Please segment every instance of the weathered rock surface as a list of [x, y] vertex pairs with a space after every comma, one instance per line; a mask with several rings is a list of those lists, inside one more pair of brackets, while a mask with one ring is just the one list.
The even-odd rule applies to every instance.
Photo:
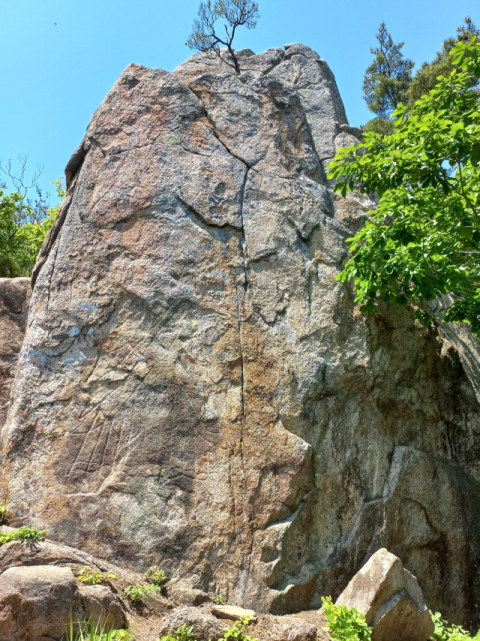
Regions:
[[28, 307], [31, 293], [30, 282], [28, 278], [0, 278], [0, 431], [5, 423], [9, 406], [11, 388], [15, 373], [18, 356], [20, 352], [26, 327]]
[[434, 632], [434, 624], [424, 601], [421, 589], [415, 577], [404, 568], [399, 558], [384, 549], [380, 549], [372, 555], [363, 568], [356, 574], [336, 601], [336, 605], [344, 605], [350, 608], [354, 607], [365, 616], [367, 623], [372, 629], [372, 641], [389, 641], [393, 639], [400, 641], [427, 641]]
[[219, 591], [226, 601], [265, 612], [290, 612], [319, 607], [321, 594], [339, 595], [356, 572], [377, 549], [388, 547], [419, 578], [427, 605], [453, 621], [478, 626], [480, 539], [480, 414], [470, 369], [451, 342], [416, 325], [407, 311], [387, 308], [367, 319], [354, 307], [351, 290], [334, 280], [347, 255], [344, 240], [363, 223], [371, 203], [366, 197], [334, 198], [322, 165], [358, 131], [349, 126], [332, 73], [314, 51], [300, 44], [255, 55], [247, 50], [241, 53], [244, 72], [239, 78], [206, 56], [195, 56], [171, 73], [130, 64], [96, 112], [68, 170], [70, 183], [63, 224], [39, 264], [28, 328], [19, 362], [10, 417], [3, 433], [5, 492], [15, 522], [46, 526], [53, 538], [141, 572], [154, 563], [165, 569], [175, 585], [212, 596]]
[[52, 566], [12, 567], [0, 575], [0, 641], [35, 641], [46, 639], [59, 639], [63, 637], [71, 614], [73, 621], [88, 619], [97, 624], [101, 619], [113, 627], [120, 628], [125, 625], [125, 617], [120, 603], [113, 593], [103, 585], [85, 586], [77, 583], [71, 569]]
[[186, 607], [175, 611], [166, 617], [161, 634], [171, 634], [185, 623], [189, 626], [193, 628], [192, 633], [193, 638], [199, 641], [218, 641], [223, 635], [223, 629], [228, 626], [207, 611], [201, 610], [194, 607]]

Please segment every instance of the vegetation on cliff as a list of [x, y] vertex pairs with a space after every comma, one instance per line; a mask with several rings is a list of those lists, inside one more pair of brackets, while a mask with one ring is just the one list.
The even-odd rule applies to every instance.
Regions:
[[480, 46], [473, 35], [469, 43], [459, 42], [450, 52], [453, 71], [448, 77], [441, 76], [435, 88], [416, 102], [410, 109], [401, 104], [394, 112], [395, 128], [391, 136], [383, 136], [372, 131], [367, 131], [361, 144], [340, 150], [330, 166], [330, 177], [338, 180], [335, 189], [344, 195], [358, 183], [362, 192], [379, 194], [380, 200], [377, 209], [370, 212], [371, 220], [349, 242], [353, 255], [339, 276], [342, 281], [353, 279], [357, 294], [355, 299], [366, 313], [372, 312], [380, 303], [392, 302], [398, 305], [415, 307], [415, 318], [428, 326], [435, 318], [427, 303], [448, 294], [452, 298], [445, 311], [443, 321], [470, 322], [473, 330], [480, 336], [480, 112], [478, 95], [471, 77], [480, 79]]
[[[7, 194], [6, 184], [0, 184], [0, 277], [7, 277], [30, 276], [43, 241], [58, 213], [61, 202], [65, 196], [65, 190], [61, 178], [53, 182], [59, 202], [55, 207], [48, 206], [36, 184], [38, 175], [34, 176], [28, 185], [25, 180], [26, 160], [24, 157], [20, 176], [11, 175], [10, 165], [6, 172], [11, 179], [15, 190]], [[36, 196], [33, 200], [28, 196], [31, 189], [35, 190]]]

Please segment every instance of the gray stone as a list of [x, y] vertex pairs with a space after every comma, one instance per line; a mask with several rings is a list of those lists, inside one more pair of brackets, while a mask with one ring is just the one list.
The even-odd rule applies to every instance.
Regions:
[[335, 605], [344, 605], [350, 608], [354, 607], [365, 616], [367, 624], [372, 628], [372, 641], [389, 641], [393, 639], [400, 641], [427, 641], [434, 632], [434, 624], [424, 601], [422, 592], [415, 577], [404, 568], [399, 558], [384, 549], [379, 549], [353, 578], [337, 600]]
[[45, 246], [34, 289], [29, 324], [18, 363], [12, 407], [3, 433], [2, 460], [13, 523], [48, 527], [50, 538], [139, 573], [156, 564], [173, 578], [165, 589], [186, 595], [192, 604], [219, 592], [227, 602], [261, 612], [286, 613], [320, 607], [320, 594], [338, 596], [358, 569], [381, 547], [389, 548], [419, 578], [427, 605], [455, 622], [478, 628], [480, 541], [480, 411], [474, 383], [478, 354], [414, 323], [410, 311], [386, 307], [366, 318], [355, 305], [351, 287], [335, 280], [348, 255], [345, 242], [365, 221], [375, 202], [356, 192], [344, 200], [334, 195], [323, 170], [337, 146], [354, 140], [333, 75], [326, 62], [306, 46], [295, 45], [257, 55], [243, 50], [240, 78], [216, 59], [199, 53], [172, 73], [130, 64], [94, 115], [81, 148], [69, 165], [70, 186], [62, 223]]
[[164, 621], [160, 635], [171, 634], [185, 623], [193, 628], [192, 633], [192, 637], [198, 641], [218, 641], [223, 635], [223, 630], [226, 626], [215, 617], [208, 612], [192, 607], [186, 607], [169, 614]]

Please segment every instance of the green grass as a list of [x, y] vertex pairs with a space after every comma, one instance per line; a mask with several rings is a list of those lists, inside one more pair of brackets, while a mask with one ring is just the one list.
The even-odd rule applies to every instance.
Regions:
[[133, 634], [127, 630], [120, 630], [109, 627], [105, 623], [101, 621], [95, 624], [90, 620], [86, 620], [78, 622], [74, 622], [72, 612], [70, 612], [70, 618], [66, 628], [66, 634], [61, 641], [134, 641], [135, 638]]

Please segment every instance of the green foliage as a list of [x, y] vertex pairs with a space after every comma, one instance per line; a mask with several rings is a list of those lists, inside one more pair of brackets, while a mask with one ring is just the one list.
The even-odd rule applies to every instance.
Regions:
[[77, 580], [87, 585], [94, 585], [107, 584], [109, 579], [119, 580], [115, 574], [111, 573], [105, 573], [101, 571], [93, 569], [89, 567], [85, 567], [80, 570], [80, 574], [77, 576]]
[[358, 183], [362, 192], [379, 194], [380, 200], [377, 209], [370, 212], [371, 221], [349, 241], [352, 256], [339, 276], [342, 282], [353, 278], [357, 301], [366, 313], [372, 312], [378, 304], [390, 302], [415, 308], [415, 317], [427, 326], [435, 320], [427, 303], [450, 293], [451, 301], [442, 320], [454, 322], [470, 322], [474, 332], [480, 335], [480, 117], [478, 93], [471, 87], [471, 77], [480, 78], [480, 46], [473, 35], [469, 43], [460, 42], [450, 51], [455, 70], [447, 78], [440, 78], [434, 90], [415, 103], [410, 110], [401, 104], [394, 113], [395, 127], [393, 134], [384, 137], [369, 130], [365, 133], [361, 144], [340, 150], [330, 165], [329, 177], [338, 180], [335, 189], [344, 196]]
[[434, 613], [430, 611], [435, 628], [434, 632], [430, 639], [433, 641], [480, 641], [480, 629], [475, 637], [471, 637], [461, 626], [449, 625], [447, 621], [443, 620], [439, 612]]
[[162, 590], [158, 585], [150, 584], [145, 584], [140, 586], [130, 586], [124, 589], [125, 594], [133, 601], [131, 602], [136, 602], [140, 600], [148, 594], [152, 592], [158, 592]]
[[[7, 194], [0, 185], [0, 277], [29, 276], [35, 263], [38, 252], [48, 231], [52, 226], [59, 209], [60, 204], [53, 208], [40, 208], [43, 212], [38, 214], [38, 209], [28, 201], [26, 197], [19, 192]], [[58, 197], [64, 199], [65, 191], [60, 180], [56, 180], [55, 184]]]
[[234, 625], [230, 628], [223, 628], [224, 633], [220, 641], [260, 641], [256, 638], [252, 638], [250, 635], [246, 634], [247, 628], [251, 618], [250, 616], [246, 616], [240, 620], [235, 621]]
[[156, 566], [151, 566], [147, 571], [145, 575], [145, 579], [146, 581], [155, 585], [160, 586], [167, 580], [166, 574]]
[[213, 602], [218, 605], [221, 605], [222, 603], [222, 597], [220, 593], [214, 597]]
[[161, 637], [160, 641], [195, 641], [192, 635], [193, 631], [193, 626], [188, 627], [188, 620], [183, 625], [173, 631], [172, 635], [165, 635]]
[[108, 626], [101, 620], [95, 625], [92, 620], [86, 620], [78, 622], [73, 621], [72, 611], [70, 611], [70, 618], [66, 628], [66, 633], [62, 641], [135, 641], [134, 635], [127, 630], [120, 630], [114, 629]]
[[1, 546], [12, 541], [23, 540], [40, 540], [47, 534], [47, 530], [39, 530], [35, 527], [23, 526], [19, 528], [10, 532], [0, 532], [0, 546]]
[[370, 641], [371, 637], [371, 630], [367, 624], [364, 615], [359, 612], [356, 608], [349, 608], [343, 605], [337, 606], [332, 603], [331, 597], [322, 597], [322, 601], [329, 630], [330, 635], [334, 641]]
[[394, 122], [386, 118], [378, 117], [369, 121], [364, 125], [362, 127], [362, 131], [372, 131], [378, 134], [383, 135], [391, 135], [394, 130]]
[[[459, 42], [469, 42], [473, 35], [478, 42], [480, 35], [480, 30], [477, 30], [470, 17], [466, 17], [463, 25], [457, 29], [457, 37], [445, 39], [442, 48], [436, 55], [435, 59], [431, 63], [426, 62], [417, 70], [408, 91], [408, 103], [410, 107], [414, 102], [430, 91], [434, 89], [440, 76], [448, 76], [454, 71], [454, 67], [450, 53], [454, 46]], [[478, 80], [472, 83], [477, 84]]]
[[382, 118], [387, 118], [393, 111], [405, 98], [412, 79], [412, 70], [415, 63], [409, 59], [405, 59], [401, 50], [404, 43], [394, 44], [391, 36], [387, 31], [385, 23], [382, 23], [376, 37], [380, 46], [371, 49], [371, 53], [375, 55], [374, 60], [367, 69], [364, 77], [363, 88], [364, 98], [369, 109]]
[[[198, 12], [198, 18], [194, 21], [191, 35], [186, 43], [189, 48], [201, 52], [213, 52], [224, 62], [240, 74], [239, 63], [232, 46], [236, 30], [239, 26], [244, 26], [248, 29], [255, 28], [259, 16], [257, 3], [250, 0], [207, 0], [207, 2], [201, 2]], [[219, 36], [216, 29], [218, 19], [223, 21], [225, 36]], [[221, 46], [226, 47], [229, 55], [225, 57], [221, 52]]]

